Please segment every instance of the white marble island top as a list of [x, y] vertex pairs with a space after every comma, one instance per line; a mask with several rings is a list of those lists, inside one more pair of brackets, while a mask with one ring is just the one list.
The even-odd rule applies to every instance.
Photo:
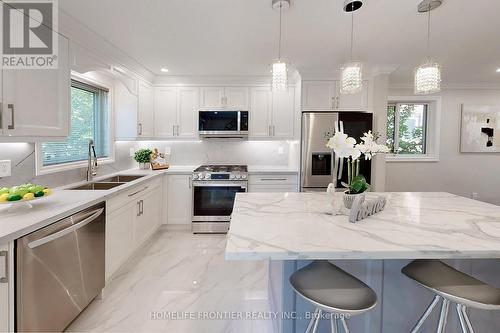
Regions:
[[[500, 206], [490, 204], [446, 193], [416, 193], [402, 192], [400, 193], [376, 193], [387, 197], [388, 202], [384, 211], [357, 223], [349, 223], [347, 215], [332, 215], [332, 196], [325, 193], [244, 193], [237, 195], [228, 236], [225, 255], [227, 260], [260, 260], [335, 259], [405, 259], [428, 258], [500, 258]], [[340, 192], [335, 199], [342, 200]]]

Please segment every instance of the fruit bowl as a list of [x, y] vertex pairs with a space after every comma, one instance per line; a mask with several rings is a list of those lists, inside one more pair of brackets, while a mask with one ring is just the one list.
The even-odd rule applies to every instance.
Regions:
[[52, 190], [39, 185], [29, 184], [23, 184], [23, 185], [11, 187], [12, 188], [0, 188], [0, 205], [9, 205], [24, 204], [28, 203], [45, 198], [51, 194]]

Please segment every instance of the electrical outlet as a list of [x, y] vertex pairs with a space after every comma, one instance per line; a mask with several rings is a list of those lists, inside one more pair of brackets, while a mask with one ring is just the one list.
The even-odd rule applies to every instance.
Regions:
[[284, 149], [281, 145], [279, 148], [278, 146], [278, 154], [281, 155], [284, 153]]
[[129, 152], [129, 156], [132, 157], [134, 156], [135, 152], [135, 148], [130, 148]]
[[0, 160], [0, 177], [7, 177], [11, 176], [11, 160]]
[[479, 194], [477, 192], [473, 192], [472, 195], [472, 199], [477, 200], [479, 199]]

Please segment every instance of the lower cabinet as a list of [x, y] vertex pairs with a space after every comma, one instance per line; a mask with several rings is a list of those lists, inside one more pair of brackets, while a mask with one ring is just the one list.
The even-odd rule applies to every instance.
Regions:
[[14, 266], [13, 247], [13, 243], [0, 245], [0, 332], [14, 332], [14, 323], [14, 276], [13, 272]]
[[298, 175], [294, 174], [249, 174], [249, 192], [298, 192]]
[[168, 199], [167, 202], [167, 208], [168, 224], [173, 224], [182, 225], [191, 224], [192, 214], [192, 194], [191, 175], [168, 175], [167, 194]]
[[162, 207], [161, 209], [162, 197], [162, 179], [157, 179], [145, 184], [139, 185], [107, 201], [106, 232], [106, 280], [108, 280], [121, 266], [156, 230], [160, 226]]

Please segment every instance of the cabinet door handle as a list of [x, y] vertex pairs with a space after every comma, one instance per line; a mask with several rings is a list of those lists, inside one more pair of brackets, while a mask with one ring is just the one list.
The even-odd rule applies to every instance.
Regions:
[[140, 211], [140, 215], [143, 215], [144, 211], [144, 209], [143, 200], [140, 200], [139, 203]]
[[288, 179], [284, 178], [261, 178], [261, 181], [285, 181]]
[[142, 135], [143, 130], [142, 127], [142, 123], [139, 123], [138, 126], [138, 135]]
[[273, 125], [272, 128], [272, 136], [275, 136], [275, 125]]
[[0, 258], [3, 257], [4, 259], [4, 273], [2, 277], [0, 277], [0, 283], [8, 283], [8, 261], [8, 252], [6, 251], [0, 251]]
[[268, 132], [269, 136], [272, 136], [272, 132], [271, 125], [269, 125], [268, 128]]
[[179, 131], [179, 127], [181, 126], [177, 125], [176, 124], [177, 132], [177, 136], [180, 136]]
[[136, 216], [140, 216], [141, 214], [140, 200], [139, 202], [138, 200], [137, 205], [137, 212]]
[[3, 129], [3, 103], [0, 103], [0, 129]]
[[7, 108], [11, 110], [11, 116], [12, 116], [11, 120], [11, 124], [9, 126], [8, 124], [8, 129], [13, 130], [11, 129], [15, 129], [15, 121], [14, 119], [15, 115], [15, 111], [14, 104], [9, 104], [8, 103]]

